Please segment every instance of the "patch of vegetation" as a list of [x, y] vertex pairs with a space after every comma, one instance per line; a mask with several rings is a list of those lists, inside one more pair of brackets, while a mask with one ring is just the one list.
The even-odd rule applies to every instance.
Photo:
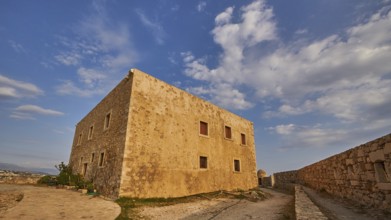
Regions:
[[84, 178], [79, 174], [73, 174], [72, 169], [67, 165], [63, 162], [59, 163], [61, 164], [55, 165], [55, 169], [59, 170], [59, 174], [56, 176], [44, 176], [38, 180], [38, 184], [42, 184], [50, 186], [74, 186], [76, 190], [77, 189], [87, 189], [89, 193], [93, 193], [94, 191], [94, 187], [92, 182], [84, 180]]

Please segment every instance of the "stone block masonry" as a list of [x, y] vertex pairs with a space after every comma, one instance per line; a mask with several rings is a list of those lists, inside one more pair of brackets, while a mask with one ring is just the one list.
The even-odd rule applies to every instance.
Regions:
[[311, 165], [305, 167], [299, 170], [297, 176], [299, 182], [317, 190], [324, 190], [333, 195], [353, 200], [365, 206], [377, 208], [390, 211], [391, 209], [391, 134], [385, 136], [356, 147]]
[[257, 186], [255, 147], [253, 128], [253, 123], [249, 121], [138, 70], [132, 69], [126, 77], [93, 109], [77, 124], [69, 164], [74, 172], [93, 182], [95, 188], [102, 194], [110, 198], [129, 197], [147, 198], [154, 197], [177, 197], [220, 190], [249, 189]]
[[299, 173], [295, 170], [291, 171], [289, 171], [281, 172], [273, 174], [274, 180], [274, 187], [282, 189], [290, 192], [294, 192], [295, 190], [295, 185], [297, 182], [297, 173]]

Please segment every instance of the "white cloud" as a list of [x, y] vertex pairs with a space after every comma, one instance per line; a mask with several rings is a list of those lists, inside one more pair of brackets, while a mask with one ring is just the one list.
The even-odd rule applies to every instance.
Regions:
[[118, 80], [119, 74], [122, 74], [139, 59], [131, 41], [131, 35], [128, 26], [124, 23], [111, 19], [105, 9], [105, 2], [95, 1], [92, 4], [93, 13], [89, 14], [72, 28], [73, 37], [58, 36], [59, 41], [62, 48], [55, 57], [58, 62], [64, 65], [75, 67], [79, 82], [68, 80], [63, 80], [61, 84], [55, 87], [58, 94], [65, 95], [74, 95], [83, 97], [87, 97], [98, 94], [104, 94], [108, 90], [112, 83], [113, 79]]
[[[390, 61], [391, 53], [391, 9], [386, 7], [376, 12], [369, 18], [351, 27], [347, 27], [345, 33], [331, 35], [324, 38], [311, 41], [304, 41], [297, 39], [290, 42], [282, 42], [277, 33], [277, 24], [273, 17], [273, 9], [265, 5], [265, 1], [259, 0], [240, 8], [240, 19], [233, 18], [235, 9], [230, 7], [215, 17], [215, 27], [212, 31], [213, 39], [222, 49], [217, 67], [211, 68], [207, 65], [207, 60], [203, 57], [197, 58], [190, 52], [182, 53], [185, 68], [184, 73], [188, 76], [204, 82], [202, 89], [196, 89], [192, 92], [201, 94], [209, 92], [214, 95], [210, 100], [216, 103], [225, 103], [226, 97], [218, 92], [212, 93], [219, 84], [238, 91], [242, 100], [247, 101], [251, 97], [252, 104], [259, 103], [269, 107], [263, 116], [268, 117], [288, 117], [306, 115], [315, 120], [309, 123], [326, 118], [327, 124], [312, 126], [298, 126], [291, 124], [273, 127], [277, 134], [290, 137], [291, 142], [298, 146], [323, 145], [332, 144], [345, 138], [355, 138], [370, 134], [375, 131], [386, 130], [390, 128], [391, 112], [386, 110], [391, 109], [391, 65]], [[267, 54], [262, 49], [262, 44], [267, 41], [274, 46], [268, 48]], [[306, 29], [296, 30], [296, 34], [306, 33]], [[235, 102], [242, 110], [247, 105], [241, 105]], [[230, 108], [234, 110], [233, 103], [229, 103]]]
[[[183, 58], [186, 67], [185, 74], [195, 79], [207, 81], [211, 83], [210, 89], [216, 91], [216, 88], [221, 87], [226, 88], [228, 84], [233, 88], [246, 82], [247, 77], [244, 68], [244, 50], [259, 43], [276, 39], [276, 26], [273, 17], [272, 9], [268, 8], [263, 1], [256, 1], [241, 8], [241, 20], [237, 23], [233, 23], [231, 19], [234, 8], [229, 7], [223, 12], [216, 16], [215, 21], [216, 25], [212, 32], [215, 42], [221, 46], [223, 50], [220, 60], [220, 65], [214, 69], [209, 69], [205, 63], [205, 59], [196, 58], [189, 52], [182, 53]], [[215, 92], [217, 96], [214, 97], [214, 101], [231, 109], [243, 109], [253, 107], [246, 99], [245, 94], [237, 89], [233, 89], [231, 93], [235, 94], [234, 102], [228, 102], [228, 96], [221, 92]]]
[[241, 110], [246, 109], [253, 107], [253, 104], [245, 100], [245, 95], [238, 90], [234, 88], [228, 84], [218, 84], [207, 87], [191, 87], [187, 89], [187, 91], [194, 94], [210, 100], [220, 106], [229, 109], [237, 109]]
[[165, 39], [167, 35], [167, 34], [161, 24], [160, 25], [157, 21], [153, 21], [149, 18], [147, 16], [144, 12], [140, 10], [136, 10], [137, 15], [138, 15], [140, 20], [145, 27], [152, 33], [154, 37], [156, 42], [160, 45], [162, 45], [165, 43]]
[[65, 115], [62, 112], [50, 109], [46, 109], [36, 105], [22, 105], [16, 108], [15, 107], [15, 111], [25, 113], [32, 113], [44, 115], [58, 116]]
[[79, 88], [83, 86], [78, 87], [75, 83], [69, 80], [65, 80], [67, 81], [63, 81], [63, 83], [55, 87], [58, 94], [63, 95], [73, 95], [81, 97], [90, 97], [96, 95], [101, 95], [105, 93], [106, 89], [102, 87], [90, 88]]
[[205, 3], [207, 2], [202, 1], [198, 3], [197, 7], [197, 11], [200, 12], [204, 11], [205, 8], [207, 4]]
[[273, 130], [279, 134], [288, 135], [286, 134], [291, 134], [296, 128], [297, 127], [293, 124], [288, 124], [286, 125], [279, 125], [275, 127], [270, 127], [269, 130]]
[[12, 114], [11, 112], [10, 118], [16, 119], [19, 120], [36, 120], [36, 118], [34, 118], [31, 114], [27, 113], [19, 112], [13, 112]]
[[39, 95], [43, 95], [44, 92], [39, 88], [36, 85], [29, 83], [15, 80], [2, 75], [0, 75], [0, 98], [20, 98], [31, 97], [35, 97]]
[[20, 53], [25, 53], [27, 52], [25, 48], [20, 44], [12, 40], [10, 40], [8, 41], [10, 45], [14, 50], [15, 52]]
[[102, 79], [103, 81], [107, 76], [104, 74], [100, 72], [93, 69], [89, 69], [81, 67], [81, 68], [78, 69], [77, 72], [81, 81], [89, 88], [93, 88], [98, 85], [102, 83]]
[[55, 59], [61, 63], [67, 66], [74, 66], [79, 64], [81, 59], [82, 58], [80, 54], [76, 53], [72, 53], [66, 52], [68, 53], [63, 53], [55, 56]]
[[295, 34], [300, 35], [308, 33], [308, 30], [306, 29], [299, 29], [295, 31]]

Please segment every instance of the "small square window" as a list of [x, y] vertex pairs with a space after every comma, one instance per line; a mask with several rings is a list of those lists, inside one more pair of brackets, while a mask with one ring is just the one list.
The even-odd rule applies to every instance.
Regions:
[[104, 124], [104, 129], [108, 129], [110, 125], [111, 115], [111, 113], [107, 113], [109, 114], [106, 114]]
[[203, 135], [208, 136], [208, 123], [201, 121], [200, 122], [200, 134]]
[[91, 140], [92, 139], [94, 126], [91, 126], [89, 130], [88, 136], [88, 140]]
[[200, 168], [203, 169], [207, 169], [208, 168], [208, 164], [207, 157], [203, 156], [200, 156]]
[[99, 160], [99, 167], [102, 167], [104, 164], [105, 154], [103, 151], [100, 155]]
[[241, 143], [242, 145], [246, 145], [246, 135], [242, 133], [241, 134]]
[[240, 160], [234, 160], [234, 171], [236, 172], [240, 172], [241, 168], [240, 167]]
[[232, 139], [231, 127], [227, 126], [225, 126], [225, 138], [230, 139]]

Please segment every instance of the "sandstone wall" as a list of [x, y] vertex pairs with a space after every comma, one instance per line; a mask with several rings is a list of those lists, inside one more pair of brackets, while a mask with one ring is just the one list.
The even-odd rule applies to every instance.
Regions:
[[296, 170], [292, 170], [294, 171], [288, 171], [276, 173], [273, 174], [274, 183], [273, 187], [289, 191], [293, 192], [295, 190], [294, 187], [297, 182], [297, 177], [298, 171]]
[[77, 124], [69, 162], [70, 166], [75, 173], [82, 174], [87, 180], [91, 180], [98, 191], [106, 196], [116, 198], [119, 193], [120, 180], [126, 135], [129, 110], [130, 96], [132, 85], [132, 80], [131, 76], [127, 76], [98, 104]]
[[300, 169], [297, 175], [299, 182], [317, 190], [324, 190], [331, 194], [353, 200], [363, 205], [377, 208], [385, 210], [391, 210], [391, 134], [385, 136], [372, 141], [331, 157]]
[[[120, 195], [134, 197], [176, 197], [224, 189], [229, 190], [238, 188], [245, 189], [256, 187], [257, 183], [253, 126], [251, 122], [218, 107], [201, 99], [152, 77], [138, 70], [133, 70], [133, 84], [129, 123], [124, 158]], [[208, 122], [209, 133], [207, 136], [200, 135], [200, 121]], [[232, 130], [232, 139], [224, 138], [224, 126], [230, 126]], [[207, 157], [208, 163], [207, 169], [200, 169], [200, 156]], [[240, 172], [234, 172], [234, 160], [240, 160]], [[247, 143], [243, 146], [241, 142], [241, 134], [245, 134]]]

